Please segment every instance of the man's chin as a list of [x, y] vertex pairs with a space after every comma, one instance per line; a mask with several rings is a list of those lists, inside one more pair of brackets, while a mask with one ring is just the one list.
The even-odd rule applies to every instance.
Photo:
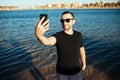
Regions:
[[64, 26], [64, 30], [69, 30], [71, 28], [67, 27], [65, 28]]
[[64, 28], [64, 30], [70, 30], [70, 28]]

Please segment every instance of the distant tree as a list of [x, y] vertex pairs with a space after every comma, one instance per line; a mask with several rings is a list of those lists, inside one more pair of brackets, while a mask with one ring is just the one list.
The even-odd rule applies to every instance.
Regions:
[[115, 3], [113, 1], [111, 4], [110, 2], [110, 7], [115, 7]]
[[89, 7], [91, 7], [95, 4], [91, 3], [90, 2]]
[[104, 5], [103, 1], [100, 1], [101, 7], [104, 7]]
[[120, 7], [120, 0], [117, 2], [118, 7]]
[[72, 4], [71, 2], [70, 7], [73, 8], [74, 6], [73, 2]]
[[100, 1], [101, 4], [103, 4], [103, 1]]
[[99, 5], [98, 1], [97, 3], [96, 1], [95, 6], [98, 7]]

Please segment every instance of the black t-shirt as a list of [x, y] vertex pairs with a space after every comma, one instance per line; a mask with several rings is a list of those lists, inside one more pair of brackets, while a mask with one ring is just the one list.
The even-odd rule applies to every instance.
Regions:
[[80, 32], [74, 31], [73, 35], [69, 35], [67, 34], [63, 31], [59, 32], [58, 32], [52, 36], [55, 36], [57, 40], [56, 44], [58, 56], [56, 71], [59, 73], [65, 74], [69, 75], [78, 73], [81, 69], [80, 66], [80, 61], [79, 63], [80, 57], [80, 47], [83, 47], [82, 37]]

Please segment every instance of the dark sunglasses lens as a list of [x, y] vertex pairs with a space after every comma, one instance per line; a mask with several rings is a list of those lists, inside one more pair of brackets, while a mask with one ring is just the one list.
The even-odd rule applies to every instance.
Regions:
[[67, 23], [71, 22], [69, 21], [73, 19], [61, 19], [61, 21], [60, 19], [61, 23], [64, 23], [65, 20]]
[[69, 23], [70, 21], [70, 19], [66, 19], [66, 22]]
[[60, 23], [64, 23], [64, 20], [63, 19], [59, 20], [62, 22]]

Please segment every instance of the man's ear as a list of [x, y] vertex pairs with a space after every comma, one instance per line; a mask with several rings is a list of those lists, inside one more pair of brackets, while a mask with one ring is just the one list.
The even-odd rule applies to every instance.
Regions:
[[73, 24], [75, 24], [76, 20], [75, 22], [75, 18], [73, 21]]

